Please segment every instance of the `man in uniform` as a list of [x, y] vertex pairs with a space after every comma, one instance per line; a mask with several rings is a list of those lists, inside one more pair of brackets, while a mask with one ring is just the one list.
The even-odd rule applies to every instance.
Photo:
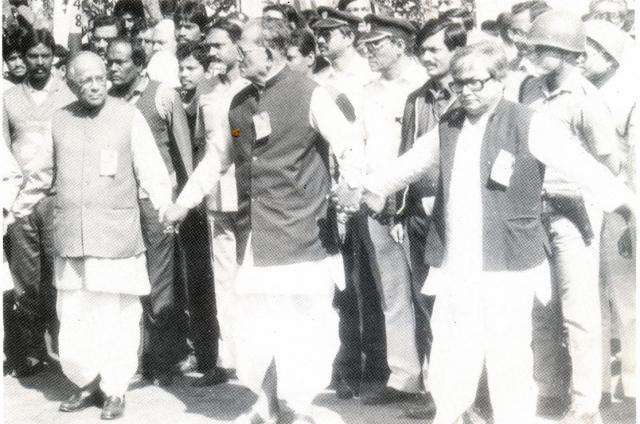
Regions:
[[[359, 214], [346, 222], [346, 231], [342, 247], [347, 285], [345, 290], [336, 294], [336, 303], [339, 308], [341, 347], [335, 362], [333, 381], [338, 398], [349, 398], [359, 394], [361, 380], [374, 381], [383, 379], [386, 372], [382, 313], [374, 281], [370, 273], [362, 273], [358, 270], [368, 268], [368, 260], [365, 250], [364, 239], [357, 231], [357, 221], [366, 218]], [[354, 15], [327, 7], [321, 7], [317, 9], [324, 18], [316, 22], [313, 27], [316, 35], [319, 51], [329, 62], [329, 66], [315, 74], [315, 80], [335, 95], [337, 102], [340, 95], [345, 96], [353, 112], [355, 125], [363, 130], [362, 123], [362, 114], [365, 100], [364, 87], [378, 76], [369, 66], [366, 59], [359, 54], [355, 47], [358, 34], [357, 29], [362, 20]], [[362, 357], [365, 353], [364, 367]]]
[[[390, 198], [386, 210], [376, 218], [367, 217], [359, 222], [359, 231], [367, 246], [368, 264], [377, 284], [385, 320], [387, 360], [391, 372], [386, 385], [363, 397], [364, 404], [379, 404], [411, 399], [420, 391], [420, 364], [415, 335], [416, 327], [414, 307], [412, 299], [410, 264], [406, 245], [399, 235], [392, 235], [394, 209], [394, 198]], [[411, 54], [414, 44], [415, 28], [408, 22], [398, 19], [369, 15], [364, 19], [371, 27], [371, 31], [361, 37], [360, 41], [365, 46], [370, 68], [380, 76], [364, 87], [364, 104], [362, 110], [362, 117], [365, 133], [365, 154], [368, 172], [373, 172], [386, 167], [398, 154], [401, 142], [401, 129], [404, 106], [408, 95], [422, 85], [428, 78], [426, 71]]]
[[[152, 131], [168, 172], [172, 180], [172, 187], [176, 192], [180, 181], [183, 185], [191, 173], [193, 164], [190, 133], [185, 112], [178, 94], [172, 88], [152, 80], [143, 72], [145, 63], [144, 50], [139, 46], [133, 46], [127, 39], [117, 39], [111, 42], [107, 52], [107, 67], [112, 85], [109, 94], [127, 101], [141, 112]], [[171, 384], [173, 367], [185, 352], [185, 337], [181, 333], [179, 314], [176, 305], [176, 271], [177, 267], [175, 247], [176, 239], [174, 233], [166, 233], [147, 193], [140, 191], [141, 225], [147, 251], [147, 265], [152, 288], [149, 297], [144, 299], [146, 337], [143, 352], [143, 371], [154, 383], [164, 386]]]
[[[601, 326], [599, 280], [599, 244], [603, 210], [593, 204], [588, 194], [575, 184], [568, 182], [557, 172], [550, 170], [545, 175], [544, 194], [544, 221], [551, 244], [551, 263], [554, 276], [551, 301], [547, 304], [537, 303], [534, 313], [534, 350], [536, 357], [536, 378], [542, 398], [541, 409], [552, 408], [567, 394], [566, 382], [561, 381], [567, 361], [562, 354], [563, 328], [568, 333], [567, 345], [571, 368], [570, 395], [570, 409], [565, 419], [566, 424], [600, 422], [599, 407], [601, 392]], [[534, 48], [533, 59], [541, 74], [539, 78], [527, 78], [520, 89], [522, 103], [560, 118], [574, 138], [574, 142], [614, 172], [618, 173], [618, 157], [616, 153], [615, 132], [610, 113], [601, 95], [593, 85], [583, 77], [578, 66], [585, 49], [586, 40], [583, 23], [579, 17], [569, 12], [550, 10], [536, 18], [529, 33], [529, 41]]]
[[286, 23], [272, 19], [256, 19], [245, 26], [238, 46], [241, 57], [240, 71], [253, 83], [234, 96], [229, 113], [229, 128], [234, 141], [229, 155], [218, 157], [215, 151], [209, 151], [166, 216], [170, 222], [182, 219], [218, 182], [221, 173], [234, 161], [238, 186], [237, 257], [240, 264], [235, 285], [237, 299], [235, 333], [237, 374], [241, 382], [260, 395], [252, 410], [237, 419], [238, 423], [259, 422], [287, 414], [277, 400], [286, 400], [294, 424], [340, 422], [339, 418], [326, 409], [310, 406], [313, 399], [329, 382], [332, 361], [338, 349], [337, 318], [332, 306], [335, 287], [344, 288], [343, 266], [328, 208], [330, 181], [327, 163], [329, 145], [337, 158], [342, 178], [353, 185], [362, 176], [361, 157], [357, 155], [358, 133], [345, 117], [327, 92], [302, 74], [291, 71], [286, 65], [286, 49], [292, 33]]
[[105, 65], [99, 55], [83, 51], [69, 64], [67, 79], [79, 99], [53, 114], [49, 143], [43, 145], [31, 171], [27, 174], [25, 185], [14, 205], [14, 215], [19, 218], [28, 216], [38, 201], [44, 197], [54, 183], [56, 188], [56, 206], [53, 226], [55, 277], [57, 292], [57, 311], [60, 321], [59, 354], [63, 372], [79, 389], [59, 406], [61, 412], [74, 412], [95, 404], [103, 405], [101, 419], [113, 419], [122, 416], [125, 406], [124, 394], [137, 366], [137, 352], [140, 340], [141, 296], [150, 293], [138, 203], [138, 187], [145, 190], [157, 211], [165, 208], [171, 203], [171, 184], [152, 134], [142, 114], [127, 103], [107, 96]]

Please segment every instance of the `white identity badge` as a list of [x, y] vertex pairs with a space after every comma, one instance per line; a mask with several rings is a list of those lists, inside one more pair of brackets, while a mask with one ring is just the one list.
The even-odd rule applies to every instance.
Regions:
[[117, 170], [118, 164], [118, 155], [116, 150], [112, 149], [102, 149], [100, 152], [100, 176], [115, 176]]
[[510, 183], [510, 179], [513, 172], [515, 158], [513, 154], [509, 152], [501, 149], [494, 163], [491, 172], [491, 180], [505, 187], [509, 187]]
[[253, 116], [254, 128], [255, 128], [256, 140], [260, 140], [269, 136], [271, 133], [270, 117], [267, 111], [265, 111], [260, 113]]

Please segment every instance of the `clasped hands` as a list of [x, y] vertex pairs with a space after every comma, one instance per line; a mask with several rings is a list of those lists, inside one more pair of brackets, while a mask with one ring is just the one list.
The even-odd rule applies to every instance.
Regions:
[[379, 196], [374, 193], [370, 192], [361, 186], [353, 187], [343, 181], [332, 188], [331, 195], [331, 200], [336, 206], [337, 211], [349, 215], [351, 215], [359, 211], [362, 203], [364, 203], [376, 214], [381, 212], [384, 208], [386, 199]]

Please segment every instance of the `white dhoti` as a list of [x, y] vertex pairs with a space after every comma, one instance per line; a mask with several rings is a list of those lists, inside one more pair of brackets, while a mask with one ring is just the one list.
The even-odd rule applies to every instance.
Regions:
[[107, 396], [121, 396], [125, 393], [138, 365], [137, 351], [140, 343], [140, 323], [142, 311], [139, 296], [148, 293], [149, 285], [144, 254], [133, 258], [119, 259], [85, 258], [73, 259], [55, 257], [55, 281], [57, 290], [57, 314], [60, 321], [59, 346], [60, 363], [65, 376], [79, 387], [84, 387], [100, 375], [100, 387]]
[[533, 356], [531, 347], [532, 331], [532, 310], [535, 285], [543, 280], [550, 281], [550, 272], [546, 263], [530, 270], [518, 272], [484, 273], [482, 280], [468, 281], [456, 281], [437, 269], [432, 269], [430, 277], [434, 280], [447, 279], [438, 283], [439, 290], [431, 320], [433, 339], [428, 375], [428, 385], [438, 409], [433, 424], [452, 424], [473, 404], [482, 370], [486, 366], [488, 383], [495, 424], [532, 423], [535, 415], [536, 390], [533, 375]]
[[339, 346], [338, 327], [338, 316], [332, 305], [336, 285], [344, 287], [344, 274], [341, 256], [332, 256], [320, 261], [275, 266], [259, 267], [253, 265], [253, 260], [248, 246], [244, 262], [239, 269], [236, 281], [237, 305], [237, 318], [235, 322], [235, 338], [237, 354], [237, 373], [241, 383], [256, 393], [260, 393], [269, 365], [274, 361], [277, 378], [277, 398], [286, 401], [288, 407], [299, 413], [310, 413], [311, 401], [330, 383], [332, 364]]
[[234, 337], [234, 323], [236, 308], [236, 296], [234, 288], [234, 284], [238, 266], [236, 256], [235, 222], [236, 212], [220, 212], [208, 211], [208, 220], [211, 243], [211, 250], [212, 268], [214, 272], [214, 284], [216, 308], [216, 315], [219, 326], [219, 333], [217, 366], [224, 368], [235, 368], [236, 353]]

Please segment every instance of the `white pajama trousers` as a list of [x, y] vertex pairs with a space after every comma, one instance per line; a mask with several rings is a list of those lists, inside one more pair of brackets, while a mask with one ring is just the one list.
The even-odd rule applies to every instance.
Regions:
[[[458, 422], [462, 414], [473, 404], [482, 370], [486, 364], [489, 390], [495, 424], [530, 424], [535, 416], [536, 391], [532, 373], [533, 357], [531, 348], [532, 326], [531, 314], [534, 295], [534, 278], [527, 278], [522, 281], [518, 277], [459, 284], [451, 280], [437, 296], [431, 321], [434, 336], [429, 366], [427, 383], [435, 402], [437, 410], [433, 424], [452, 424]], [[549, 269], [546, 265], [525, 272], [549, 280]]]
[[100, 376], [100, 387], [107, 396], [122, 396], [127, 390], [130, 380], [135, 374], [138, 363], [137, 351], [140, 343], [140, 322], [142, 310], [139, 297], [134, 295], [94, 292], [83, 289], [57, 290], [57, 314], [60, 321], [59, 344], [59, 356], [62, 369], [66, 377], [80, 388], [92, 382], [96, 377]]
[[214, 272], [214, 284], [216, 307], [216, 314], [219, 327], [218, 356], [217, 365], [223, 368], [231, 369], [236, 367], [235, 361], [236, 355], [234, 337], [234, 324], [236, 309], [236, 296], [234, 286], [235, 279], [238, 267], [236, 253], [235, 224], [236, 212], [222, 212], [208, 211], [208, 219], [211, 244], [211, 252], [212, 268]]

